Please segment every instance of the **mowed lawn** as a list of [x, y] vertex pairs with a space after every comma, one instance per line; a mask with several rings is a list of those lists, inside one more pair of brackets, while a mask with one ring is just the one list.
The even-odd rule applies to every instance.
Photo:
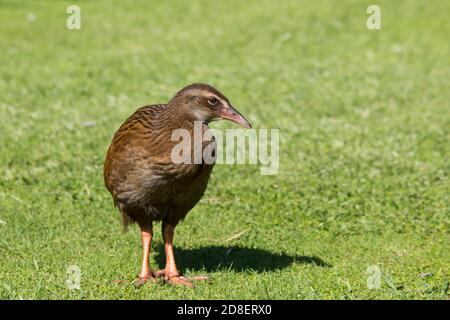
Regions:
[[[448, 299], [450, 272], [449, 198], [450, 118], [449, 61], [449, 1], [375, 1], [381, 8], [382, 30], [367, 30], [367, 8], [373, 1], [22, 1], [0, 1], [0, 299]], [[277, 175], [261, 176], [258, 165], [216, 165], [205, 197], [175, 230], [175, 255], [184, 275], [210, 274], [213, 279], [192, 289], [152, 283], [136, 289], [129, 282], [139, 273], [141, 249], [138, 227], [122, 234], [119, 216], [103, 183], [103, 159], [115, 130], [138, 106], [166, 102], [177, 90], [192, 82], [208, 82], [222, 90], [255, 127], [280, 129], [280, 168]], [[160, 224], [156, 224], [151, 263], [154, 270], [165, 266]], [[81, 7], [81, 30], [66, 29], [67, 6], [74, 3]], [[73, 264], [81, 269], [80, 291], [67, 289], [67, 268]], [[377, 267], [381, 272], [380, 288], [367, 287], [376, 276]], [[213, 123], [212, 128], [238, 128], [232, 123]]]

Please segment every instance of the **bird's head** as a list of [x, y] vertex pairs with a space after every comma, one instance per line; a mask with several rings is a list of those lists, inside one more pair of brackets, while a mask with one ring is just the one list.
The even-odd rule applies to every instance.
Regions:
[[234, 108], [226, 97], [219, 91], [213, 87], [207, 84], [195, 83], [197, 84], [192, 84], [180, 90], [169, 102], [169, 106], [175, 106], [178, 112], [182, 112], [183, 116], [194, 121], [201, 121], [205, 123], [208, 123], [215, 120], [225, 119], [236, 123], [246, 128], [251, 128], [251, 124]]

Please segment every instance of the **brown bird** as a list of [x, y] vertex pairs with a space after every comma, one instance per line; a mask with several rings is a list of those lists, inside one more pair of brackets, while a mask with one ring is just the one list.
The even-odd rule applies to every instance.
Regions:
[[[125, 228], [131, 223], [135, 222], [140, 226], [143, 251], [141, 271], [136, 281], [138, 285], [161, 276], [169, 283], [192, 286], [192, 280], [203, 280], [207, 277], [186, 278], [179, 273], [175, 261], [173, 249], [174, 228], [200, 200], [206, 189], [214, 163], [200, 157], [200, 161], [173, 161], [173, 149], [181, 141], [172, 138], [173, 131], [181, 128], [193, 138], [196, 125], [200, 127], [203, 134], [209, 130], [208, 123], [214, 120], [227, 119], [250, 129], [250, 123], [234, 108], [223, 94], [209, 84], [192, 84], [180, 90], [167, 104], [160, 104], [141, 107], [124, 122], [114, 136], [106, 156], [104, 167], [104, 177], [105, 183], [122, 215], [122, 222]], [[153, 233], [152, 225], [154, 221], [162, 221], [162, 229], [166, 258], [166, 268], [154, 273], [149, 266], [149, 257]], [[195, 159], [195, 155], [203, 155], [203, 151], [212, 143], [213, 157], [216, 146], [213, 136], [209, 141], [203, 141], [198, 145], [191, 138], [188, 146], [192, 147], [188, 158]]]

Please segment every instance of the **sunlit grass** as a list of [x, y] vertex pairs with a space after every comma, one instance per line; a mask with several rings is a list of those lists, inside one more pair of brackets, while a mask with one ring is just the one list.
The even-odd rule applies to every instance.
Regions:
[[[81, 1], [82, 30], [65, 29], [67, 1], [0, 1], [0, 298], [47, 299], [70, 298], [105, 299], [211, 299], [218, 298], [253, 299], [448, 299], [449, 279], [449, 137], [449, 5], [444, 1], [378, 1], [382, 9], [382, 30], [370, 31], [366, 28], [367, 4], [362, 1], [230, 1]], [[175, 244], [179, 265], [186, 274], [211, 274], [214, 280], [199, 285], [193, 290], [163, 285], [150, 285], [139, 288], [113, 280], [133, 280], [139, 270], [140, 242], [136, 227], [126, 234], [121, 233], [120, 218], [102, 181], [102, 162], [112, 135], [125, 118], [141, 105], [165, 102], [180, 88], [192, 82], [209, 82], [223, 91], [256, 128], [280, 129], [280, 172], [274, 176], [260, 176], [258, 166], [216, 166], [206, 196], [176, 229]], [[68, 265], [78, 265], [82, 270], [81, 291], [69, 291], [66, 285]], [[378, 265], [384, 274], [380, 290], [367, 288], [368, 266]], [[157, 224], [152, 263], [154, 269], [164, 267], [161, 235]], [[232, 124], [216, 123], [215, 128], [229, 128]], [[226, 240], [242, 231], [241, 237]]]

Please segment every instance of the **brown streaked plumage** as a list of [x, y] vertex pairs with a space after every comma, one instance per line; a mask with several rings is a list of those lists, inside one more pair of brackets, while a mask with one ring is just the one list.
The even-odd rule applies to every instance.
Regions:
[[[171, 157], [172, 150], [180, 141], [171, 141], [172, 133], [177, 129], [186, 129], [193, 139], [194, 123], [200, 121], [203, 132], [209, 129], [208, 122], [219, 119], [228, 119], [250, 129], [249, 122], [235, 110], [224, 95], [210, 85], [204, 84], [192, 84], [182, 89], [166, 104], [151, 105], [140, 108], [125, 121], [116, 133], [108, 150], [104, 166], [105, 185], [112, 195], [115, 204], [120, 210], [124, 226], [134, 222], [140, 226], [143, 245], [142, 269], [138, 279], [138, 284], [153, 279], [157, 276], [164, 276], [165, 280], [171, 283], [192, 286], [191, 281], [178, 273], [175, 262], [172, 245], [174, 229], [178, 223], [194, 207], [204, 194], [214, 163], [210, 164], [206, 162], [174, 164]], [[149, 255], [153, 233], [152, 228], [153, 221], [161, 221], [166, 255], [166, 268], [154, 274], [149, 267]], [[192, 148], [191, 155], [202, 151], [210, 143], [215, 143], [213, 139], [202, 143], [200, 151]], [[193, 148], [195, 146], [191, 138]]]

